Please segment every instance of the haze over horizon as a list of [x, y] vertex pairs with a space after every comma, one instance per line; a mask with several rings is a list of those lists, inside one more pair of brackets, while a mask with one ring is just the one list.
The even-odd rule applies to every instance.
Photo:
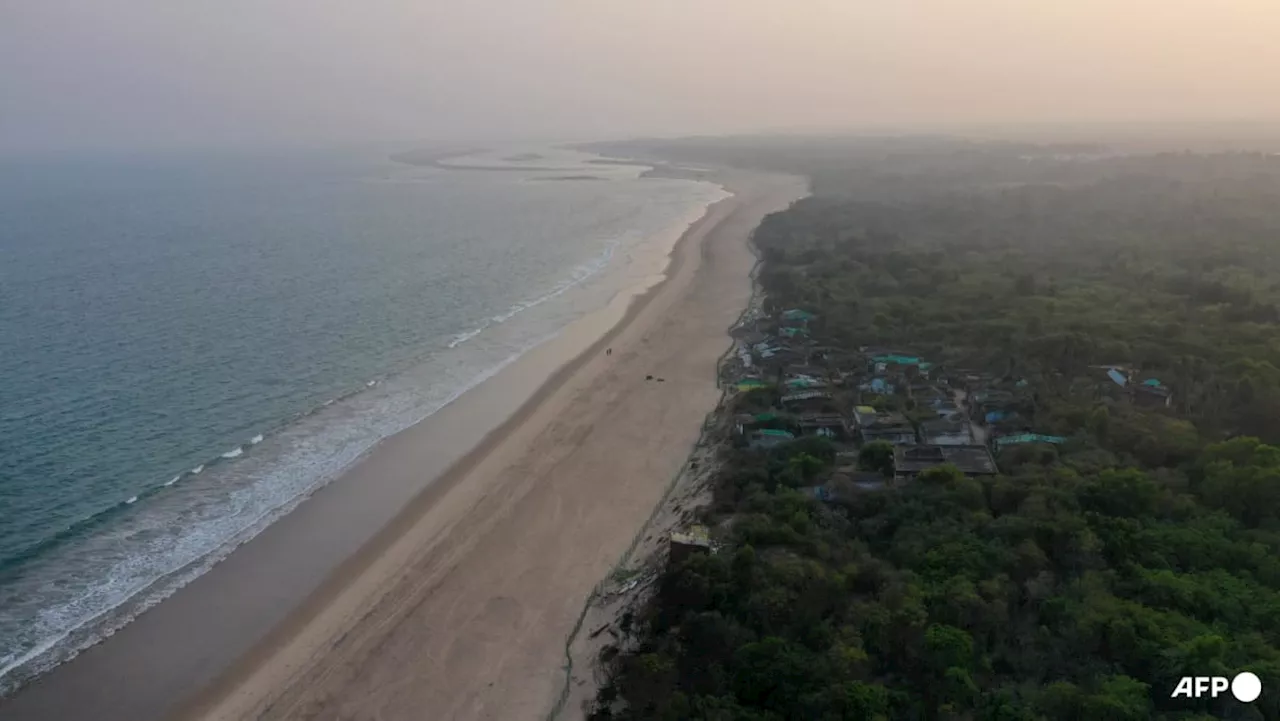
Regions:
[[1023, 0], [915, 0], [891, 4], [861, 1], [667, 0], [370, 0], [359, 5], [328, 0], [230, 1], [200, 6], [145, 0], [8, 2], [0, 13], [0, 150], [272, 145], [364, 141], [520, 139], [578, 139], [637, 134], [727, 133], [769, 130], [830, 131], [876, 126], [990, 123], [1272, 121], [1280, 116], [1280, 10], [1273, 0], [1199, 0], [1177, 4], [1153, 0], [1077, 0], [1071, 3], [1028, 3]]

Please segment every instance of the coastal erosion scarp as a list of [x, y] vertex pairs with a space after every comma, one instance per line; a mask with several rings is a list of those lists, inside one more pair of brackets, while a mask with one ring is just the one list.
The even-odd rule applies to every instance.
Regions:
[[[693, 531], [699, 510], [712, 503], [712, 484], [721, 462], [722, 440], [729, 424], [724, 412], [730, 392], [722, 388], [720, 400], [704, 420], [703, 429], [685, 463], [671, 479], [662, 497], [641, 526], [611, 572], [598, 583], [586, 600], [577, 621], [565, 641], [565, 660], [563, 684], [558, 697], [547, 717], [548, 721], [568, 721], [586, 717], [595, 706], [600, 689], [609, 681], [609, 661], [633, 642], [630, 630], [635, 617], [656, 591], [656, 583], [668, 562], [670, 545], [678, 532]], [[759, 313], [764, 298], [756, 278], [762, 262], [758, 259], [751, 272], [752, 294], [750, 303], [727, 332], [742, 326], [748, 316]], [[717, 361], [718, 368], [734, 350], [730, 346]], [[712, 172], [704, 169], [687, 169], [693, 172]]]

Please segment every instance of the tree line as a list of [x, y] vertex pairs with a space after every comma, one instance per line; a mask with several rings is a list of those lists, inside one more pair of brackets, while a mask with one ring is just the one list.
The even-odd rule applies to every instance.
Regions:
[[[754, 236], [764, 261], [759, 277], [770, 308], [803, 307], [819, 315], [810, 328], [819, 342], [849, 349], [872, 345], [911, 348], [949, 368], [975, 368], [1028, 387], [1027, 429], [1068, 438], [1061, 446], [1025, 445], [1000, 454], [1001, 475], [979, 481], [944, 466], [883, 490], [850, 490], [822, 503], [802, 490], [831, 476], [836, 451], [826, 439], [806, 438], [763, 452], [725, 444], [706, 521], [722, 544], [719, 553], [691, 558], [663, 573], [653, 598], [629, 625], [633, 636], [609, 663], [610, 676], [592, 713], [595, 719], [781, 720], [786, 719], [1280, 719], [1280, 651], [1280, 328], [1275, 323], [1280, 297], [1280, 159], [1255, 154], [1098, 156], [1092, 150], [934, 142], [919, 146], [848, 144], [822, 150], [793, 145], [761, 152], [769, 165], [813, 176], [815, 195], [766, 220]], [[1108, 395], [1097, 365], [1125, 364], [1160, 379], [1173, 393], [1170, 407], [1140, 407]], [[1170, 698], [1180, 676], [1233, 674], [1246, 669], [1263, 679], [1259, 701]], [[700, 151], [708, 162], [742, 150], [715, 146]], [[869, 178], [885, 179], [885, 185], [863, 194]]]

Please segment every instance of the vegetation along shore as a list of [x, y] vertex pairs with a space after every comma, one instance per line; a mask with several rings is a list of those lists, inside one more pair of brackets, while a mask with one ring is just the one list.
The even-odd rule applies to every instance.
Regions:
[[1251, 704], [1222, 696], [1173, 697], [1180, 677], [1255, 673], [1266, 687], [1280, 682], [1280, 291], [1279, 217], [1280, 158], [1268, 153], [1161, 153], [1088, 145], [1034, 145], [934, 139], [754, 140], [636, 142], [612, 151], [786, 170], [813, 178], [813, 195], [766, 219], [755, 235], [762, 302], [735, 330], [736, 346], [720, 368], [729, 395], [711, 420], [687, 492], [671, 494], [666, 510], [686, 518], [650, 540], [655, 553], [620, 570], [602, 586], [574, 644], [596, 660], [595, 672], [578, 670], [576, 706], [594, 719], [1280, 719], [1280, 695], [1264, 693]]

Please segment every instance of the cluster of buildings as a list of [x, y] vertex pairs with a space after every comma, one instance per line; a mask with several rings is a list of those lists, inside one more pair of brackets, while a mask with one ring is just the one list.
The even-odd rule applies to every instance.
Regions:
[[[907, 481], [929, 467], [950, 463], [972, 477], [997, 474], [996, 455], [1013, 446], [1029, 444], [1062, 445], [1068, 439], [1034, 429], [1035, 399], [1028, 381], [963, 369], [943, 368], [915, 354], [893, 349], [868, 347], [853, 351], [822, 345], [811, 336], [819, 317], [802, 309], [788, 309], [772, 315], [756, 309], [732, 333], [736, 344], [728, 362], [722, 364], [722, 382], [748, 396], [736, 405], [734, 428], [741, 443], [751, 448], [768, 449], [811, 434], [832, 440], [840, 461], [837, 476], [864, 486], [874, 480], [856, 465], [859, 449], [869, 443], [882, 442], [894, 446], [893, 474], [890, 480]], [[1168, 407], [1173, 395], [1161, 381], [1120, 365], [1099, 367], [1099, 392], [1146, 407]]]
[[[822, 485], [805, 489], [821, 501], [835, 501], [850, 488], [873, 490], [911, 481], [929, 469], [948, 464], [969, 477], [993, 476], [1000, 472], [995, 457], [1011, 447], [1030, 444], [1061, 445], [1069, 439], [1034, 430], [1036, 398], [1029, 382], [985, 372], [941, 367], [917, 355], [893, 349], [865, 347], [855, 351], [824, 345], [812, 337], [819, 317], [802, 309], [788, 309], [771, 315], [755, 307], [731, 333], [736, 345], [721, 367], [721, 384], [737, 393], [733, 430], [738, 444], [755, 449], [770, 449], [806, 436], [826, 437], [836, 449], [836, 469]], [[1174, 396], [1161, 381], [1119, 364], [1094, 368], [1098, 396], [1146, 407], [1170, 407]], [[691, 533], [671, 536], [672, 559], [712, 549], [700, 526]], [[892, 447], [892, 461], [874, 469], [860, 465], [861, 450], [874, 442]]]
[[1123, 365], [1103, 365], [1093, 368], [1099, 372], [1097, 383], [1100, 396], [1126, 400], [1139, 407], [1152, 408], [1167, 408], [1172, 406], [1173, 398], [1171, 390], [1156, 377], [1144, 377], [1136, 369]]
[[[879, 348], [862, 348], [852, 352], [825, 346], [811, 339], [811, 326], [818, 317], [801, 309], [790, 309], [772, 316], [757, 311], [732, 332], [736, 345], [728, 363], [722, 365], [723, 382], [741, 393], [752, 394], [735, 405], [734, 431], [743, 444], [754, 449], [768, 449], [811, 434], [829, 439], [838, 451], [836, 478], [865, 488], [911, 479], [929, 467], [950, 463], [968, 475], [994, 475], [998, 470], [984, 433], [970, 419], [964, 391], [954, 388], [935, 365], [915, 355]], [[859, 448], [877, 441], [894, 446], [892, 476], [858, 467]], [[831, 493], [829, 489], [818, 489], [815, 494]]]

